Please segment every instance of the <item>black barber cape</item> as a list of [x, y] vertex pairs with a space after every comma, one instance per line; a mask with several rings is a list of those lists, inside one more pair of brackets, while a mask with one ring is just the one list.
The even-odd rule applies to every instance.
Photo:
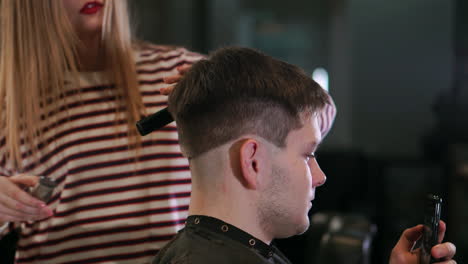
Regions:
[[212, 217], [196, 215], [188, 216], [185, 228], [180, 231], [173, 240], [160, 251], [153, 261], [153, 264], [225, 264], [259, 264], [263, 263], [286, 264], [290, 264], [290, 262], [276, 247], [268, 245], [258, 239], [239, 229], [234, 226]]

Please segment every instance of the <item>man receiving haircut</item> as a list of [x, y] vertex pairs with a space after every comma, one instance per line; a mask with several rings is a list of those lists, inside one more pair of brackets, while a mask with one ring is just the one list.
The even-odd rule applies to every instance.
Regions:
[[320, 112], [331, 104], [328, 94], [299, 68], [251, 49], [231, 47], [218, 50], [206, 60], [198, 61], [176, 86], [169, 97], [169, 112], [176, 119], [182, 151], [189, 159], [192, 176], [192, 194], [186, 226], [156, 257], [153, 263], [217, 263], [290, 263], [278, 249], [270, 245], [273, 239], [290, 237], [305, 232], [309, 226], [308, 212], [315, 197], [315, 189], [325, 183], [326, 179], [315, 158], [315, 153], [322, 140]]

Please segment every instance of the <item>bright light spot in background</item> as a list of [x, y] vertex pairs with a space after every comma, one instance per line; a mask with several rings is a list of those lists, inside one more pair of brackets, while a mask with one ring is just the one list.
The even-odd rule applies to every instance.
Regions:
[[329, 90], [329, 79], [328, 72], [323, 68], [317, 68], [313, 71], [312, 76], [313, 80], [317, 82], [320, 86], [328, 92]]

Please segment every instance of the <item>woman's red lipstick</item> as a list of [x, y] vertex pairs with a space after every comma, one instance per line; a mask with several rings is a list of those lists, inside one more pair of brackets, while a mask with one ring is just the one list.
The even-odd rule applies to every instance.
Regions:
[[103, 4], [95, 1], [91, 2], [86, 3], [80, 11], [81, 14], [94, 14], [98, 12], [103, 6]]

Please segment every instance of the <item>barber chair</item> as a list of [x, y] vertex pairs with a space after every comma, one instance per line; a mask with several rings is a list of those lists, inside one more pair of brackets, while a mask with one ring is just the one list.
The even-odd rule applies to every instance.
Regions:
[[352, 264], [369, 264], [371, 261], [371, 252], [373, 239], [377, 230], [376, 225], [372, 224], [365, 216], [354, 214], [326, 213], [316, 213], [311, 218], [311, 229], [309, 242], [305, 246], [305, 252], [314, 252], [314, 254], [305, 254], [305, 263]]
[[274, 241], [280, 250], [295, 264], [320, 264], [324, 263], [331, 264], [367, 264], [371, 263], [371, 257], [373, 240], [377, 230], [376, 225], [370, 222], [365, 216], [356, 214], [348, 214], [333, 212], [321, 212], [310, 215], [310, 227], [304, 234], [290, 238]]

